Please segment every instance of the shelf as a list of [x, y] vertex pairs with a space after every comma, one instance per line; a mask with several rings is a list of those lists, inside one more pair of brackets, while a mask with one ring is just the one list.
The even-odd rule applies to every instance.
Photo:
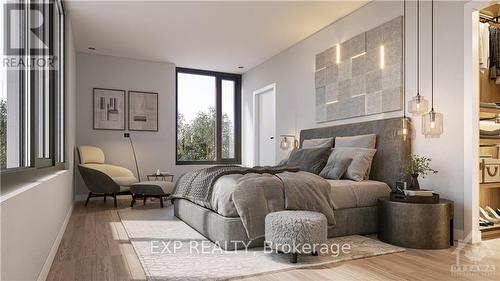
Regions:
[[500, 114], [500, 108], [486, 107], [480, 107], [480, 112], [483, 113], [487, 113]]
[[500, 223], [496, 223], [498, 224], [495, 224], [491, 226], [480, 226], [480, 231], [484, 232], [491, 231], [500, 230]]
[[496, 145], [496, 144], [500, 145], [500, 139], [490, 139], [480, 138], [480, 145]]
[[492, 189], [496, 188], [500, 188], [500, 182], [495, 182], [497, 183], [480, 183], [480, 187], [483, 188]]

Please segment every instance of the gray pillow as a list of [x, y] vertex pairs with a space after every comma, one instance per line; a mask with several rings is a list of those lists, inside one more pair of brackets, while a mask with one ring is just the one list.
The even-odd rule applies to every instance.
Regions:
[[336, 137], [335, 140], [335, 147], [350, 147], [365, 148], [374, 149], [376, 144], [376, 135], [374, 134], [369, 134], [365, 135], [361, 135], [345, 137]]
[[303, 141], [302, 146], [303, 149], [314, 148], [318, 148], [327, 147], [332, 148], [333, 146], [333, 137], [329, 137], [331, 138], [310, 139], [306, 140]]
[[335, 153], [335, 151], [333, 151], [328, 159], [326, 166], [323, 169], [320, 174], [320, 176], [326, 179], [338, 180], [344, 175], [348, 168], [352, 160], [352, 158], [342, 158], [339, 153]]
[[341, 147], [339, 148], [335, 148], [333, 153], [337, 153], [339, 158], [353, 158], [347, 169], [343, 177], [349, 179], [356, 181], [361, 181], [368, 178], [371, 167], [372, 161], [377, 149], [356, 148], [350, 147]]
[[328, 159], [330, 152], [331, 148], [327, 147], [322, 148], [298, 149], [292, 151], [289, 158], [287, 162], [287, 166], [292, 166], [299, 167], [302, 171], [306, 171], [311, 173], [318, 174], [322, 171]]

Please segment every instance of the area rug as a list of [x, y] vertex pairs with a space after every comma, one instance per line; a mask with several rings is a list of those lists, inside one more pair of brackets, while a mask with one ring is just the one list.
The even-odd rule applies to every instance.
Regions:
[[119, 215], [131, 242], [143, 267], [148, 280], [225, 280], [240, 277], [245, 277], [300, 268], [316, 266], [404, 251], [405, 249], [387, 244], [367, 237], [356, 235], [335, 238], [327, 240], [328, 252], [323, 251], [319, 256], [305, 255], [299, 255], [297, 264], [290, 263], [290, 256], [285, 254], [272, 253], [261, 248], [254, 248], [246, 250], [225, 251], [207, 239], [182, 221], [173, 216], [173, 206], [162, 209], [153, 209], [137, 208], [120, 211]]

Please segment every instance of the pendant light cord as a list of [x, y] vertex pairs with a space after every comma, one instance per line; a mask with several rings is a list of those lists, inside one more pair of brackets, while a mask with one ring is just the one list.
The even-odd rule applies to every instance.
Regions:
[[420, 33], [420, 25], [419, 21], [420, 15], [420, 2], [421, 1], [417, 0], [417, 96], [421, 95], [420, 94], [420, 39], [419, 41]]
[[406, 0], [404, 0], [403, 3], [403, 49], [402, 53], [403, 57], [403, 94], [404, 98], [403, 103], [403, 116], [406, 120]]
[[433, 105], [434, 99], [434, 66], [433, 68], [434, 60], [434, 0], [431, 0], [431, 111], [434, 111]]

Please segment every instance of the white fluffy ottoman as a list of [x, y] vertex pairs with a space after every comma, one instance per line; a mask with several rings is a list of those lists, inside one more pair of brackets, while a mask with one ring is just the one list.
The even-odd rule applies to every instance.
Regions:
[[310, 254], [317, 255], [317, 251], [322, 243], [327, 240], [327, 218], [321, 213], [309, 211], [281, 211], [268, 214], [265, 219], [265, 232], [266, 246], [284, 253], [292, 253], [292, 263], [297, 263], [297, 254]]

